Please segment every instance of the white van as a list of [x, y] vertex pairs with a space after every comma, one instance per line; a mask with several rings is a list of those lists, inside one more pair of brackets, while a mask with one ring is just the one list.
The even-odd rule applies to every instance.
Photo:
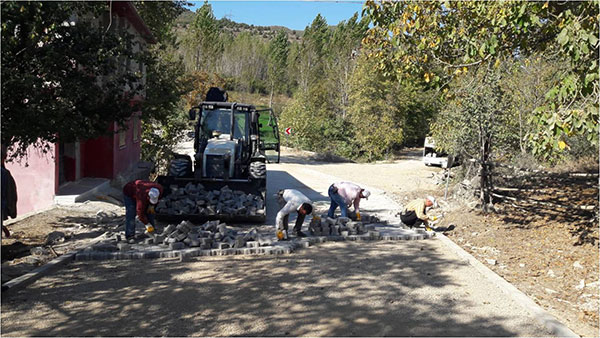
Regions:
[[443, 168], [447, 168], [453, 166], [454, 162], [454, 156], [445, 153], [440, 151], [435, 148], [435, 140], [431, 137], [426, 137], [425, 139], [423, 153], [423, 161], [426, 166], [437, 165], [441, 166]]

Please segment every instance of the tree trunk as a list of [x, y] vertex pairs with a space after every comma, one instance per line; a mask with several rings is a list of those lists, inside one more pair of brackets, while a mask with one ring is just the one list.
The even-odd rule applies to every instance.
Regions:
[[480, 198], [484, 212], [489, 212], [489, 206], [491, 203], [491, 175], [489, 162], [490, 148], [490, 138], [488, 133], [480, 133], [481, 156], [480, 183]]
[[274, 80], [271, 80], [271, 86], [269, 102], [269, 108], [272, 108], [272, 104], [274, 91]]

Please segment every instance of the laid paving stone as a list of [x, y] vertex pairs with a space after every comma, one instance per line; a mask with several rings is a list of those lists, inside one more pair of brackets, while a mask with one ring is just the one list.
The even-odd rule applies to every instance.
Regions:
[[127, 251], [131, 249], [131, 246], [129, 244], [125, 243], [121, 243], [123, 242], [117, 244], [117, 248], [121, 251]]
[[185, 248], [185, 244], [181, 242], [173, 242], [175, 243], [170, 243], [170, 249], [173, 250], [179, 250]]

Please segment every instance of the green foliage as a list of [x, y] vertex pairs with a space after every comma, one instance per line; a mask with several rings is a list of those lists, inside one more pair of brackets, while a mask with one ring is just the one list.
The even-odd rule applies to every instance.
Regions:
[[184, 6], [186, 1], [177, 0], [167, 1], [146, 1], [135, 1], [135, 6], [140, 16], [143, 18], [144, 22], [151, 31], [153, 35], [158, 41], [166, 43], [174, 43], [175, 35], [172, 28], [175, 21], [185, 10]]
[[319, 13], [311, 24], [305, 30], [299, 53], [299, 57], [297, 61], [299, 62], [298, 69], [298, 75], [299, 89], [305, 94], [314, 94], [308, 91], [320, 86], [319, 82], [323, 81], [324, 65], [324, 58], [326, 51], [325, 47], [330, 35], [330, 31], [326, 21]]
[[476, 73], [457, 78], [451, 89], [448, 93], [449, 99], [443, 107], [432, 126], [432, 134], [436, 142], [436, 147], [451, 153], [464, 155], [468, 158], [474, 158], [480, 161], [487, 161], [486, 157], [496, 154], [511, 153], [514, 149], [518, 149], [519, 139], [519, 134], [514, 132], [518, 129], [518, 121], [515, 117], [515, 111], [511, 110], [502, 85], [505, 76], [500, 69], [492, 67], [488, 68], [480, 68]]
[[375, 69], [375, 62], [361, 55], [358, 60], [357, 69], [352, 75], [350, 93], [349, 117], [355, 148], [355, 157], [363, 157], [370, 161], [383, 158], [392, 151], [407, 143], [420, 143], [428, 132], [429, 122], [437, 108], [437, 92], [427, 91], [414, 85], [396, 81], [393, 77], [387, 76], [382, 72]]
[[535, 52], [548, 53], [557, 49], [570, 63], [568, 75], [547, 92], [546, 101], [538, 107], [529, 122], [540, 127], [530, 133], [529, 138], [534, 154], [548, 159], [558, 151], [568, 148], [565, 138], [577, 135], [585, 135], [592, 146], [598, 146], [598, 37], [598, 2], [550, 2], [514, 1], [483, 2], [477, 1], [424, 1], [378, 2], [370, 0], [365, 3], [365, 11], [373, 25], [364, 41], [370, 51], [369, 56], [379, 61], [378, 67], [386, 73], [400, 75], [409, 74], [419, 76], [432, 86], [443, 87], [456, 76], [460, 76], [476, 67], [486, 67], [488, 63], [497, 66], [504, 58], [525, 57]]
[[275, 37], [270, 42], [268, 50], [268, 76], [271, 87], [271, 93], [278, 92], [282, 92], [286, 81], [286, 72], [289, 52], [290, 44], [287, 38], [287, 34], [280, 30]]
[[195, 71], [215, 71], [218, 59], [223, 49], [223, 45], [220, 39], [221, 30], [212, 10], [212, 7], [206, 0], [203, 5], [197, 9], [194, 19], [183, 38], [185, 57], [188, 70]]
[[246, 32], [244, 32], [232, 38], [227, 38], [219, 69], [221, 74], [228, 77], [232, 77], [236, 80], [232, 87], [236, 90], [242, 90], [252, 92], [259, 92], [266, 93], [267, 66], [268, 54], [267, 56], [268, 45], [263, 39]]
[[47, 142], [53, 143], [57, 141], [72, 142], [82, 138], [91, 138], [107, 133], [109, 124], [114, 121], [122, 125], [138, 107], [131, 104], [133, 98], [142, 92], [141, 72], [135, 67], [123, 67], [124, 59], [140, 62], [148, 56], [143, 52], [134, 52], [131, 47], [135, 42], [125, 31], [114, 29], [107, 30], [107, 25], [95, 23], [91, 18], [100, 17], [109, 10], [104, 2], [8, 2], [2, 4], [2, 144], [12, 145], [15, 157], [23, 157], [28, 146], [33, 145], [42, 150], [47, 150]]
[[147, 59], [145, 100], [142, 105], [142, 141], [141, 154], [142, 160], [154, 162], [159, 171], [164, 170], [175, 146], [181, 141], [188, 124], [185, 103], [181, 98], [195, 87], [192, 78], [186, 75], [184, 64], [177, 52], [177, 45], [172, 30], [175, 19], [182, 11], [183, 2], [167, 2], [139, 1], [136, 6], [144, 22], [150, 26], [157, 41], [149, 50], [151, 58]]
[[350, 92], [350, 79], [355, 70], [355, 60], [359, 53], [361, 41], [368, 27], [368, 22], [364, 19], [359, 22], [357, 13], [347, 21], [340, 22], [333, 30], [331, 36], [326, 45], [327, 55], [324, 61], [325, 65], [327, 86], [329, 94], [329, 104], [336, 114], [341, 116], [342, 120], [346, 118]]

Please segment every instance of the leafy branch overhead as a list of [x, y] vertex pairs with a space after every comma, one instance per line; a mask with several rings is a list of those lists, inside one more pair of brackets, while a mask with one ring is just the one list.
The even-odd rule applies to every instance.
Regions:
[[569, 62], [570, 68], [566, 75], [548, 91], [545, 101], [536, 110], [530, 122], [540, 126], [528, 135], [534, 153], [545, 156], [568, 147], [568, 139], [575, 135], [585, 135], [594, 145], [598, 145], [598, 37], [598, 2], [550, 2], [502, 1], [493, 2], [473, 1], [423, 1], [381, 2], [369, 0], [365, 5], [364, 13], [370, 18], [373, 24], [363, 42], [369, 51], [369, 56], [377, 60], [379, 69], [389, 74], [402, 78], [407, 74], [419, 76], [427, 83], [438, 88], [447, 88], [453, 78], [460, 77], [476, 68], [491, 64], [497, 67], [506, 58], [525, 58], [535, 53], [559, 54]]
[[[22, 156], [29, 145], [42, 145], [47, 142], [56, 142], [60, 136], [60, 141], [71, 142], [81, 138], [91, 138], [107, 133], [110, 120], [122, 125], [139, 108], [133, 101], [143, 90], [140, 65], [147, 56], [143, 51], [135, 52], [132, 46], [138, 43], [126, 31], [113, 28], [107, 29], [109, 21], [99, 22], [90, 18], [100, 18], [107, 9], [104, 2], [6, 2], [2, 7], [2, 144], [14, 145], [14, 156]], [[139, 66], [126, 67], [125, 60]]]

